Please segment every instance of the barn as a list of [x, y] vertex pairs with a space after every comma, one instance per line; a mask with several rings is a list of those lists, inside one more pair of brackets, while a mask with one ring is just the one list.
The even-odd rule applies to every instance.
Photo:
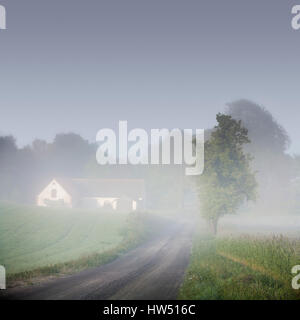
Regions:
[[37, 206], [50, 207], [87, 208], [98, 208], [107, 211], [134, 211], [144, 209], [145, 205], [145, 187], [144, 180], [134, 179], [61, 179], [55, 178], [45, 187], [37, 197], [36, 202]]

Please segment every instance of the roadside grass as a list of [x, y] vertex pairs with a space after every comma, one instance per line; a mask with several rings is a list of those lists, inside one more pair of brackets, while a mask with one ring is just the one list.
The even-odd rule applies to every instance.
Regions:
[[156, 227], [157, 223], [156, 218], [145, 213], [120, 214], [110, 213], [103, 213], [95, 210], [91, 211], [59, 209], [47, 209], [41, 208], [0, 205], [0, 263], [6, 267], [7, 275], [7, 282], [9, 287], [26, 283], [35, 282], [48, 277], [69, 274], [110, 262], [121, 254], [138, 245], [160, 229]]
[[246, 236], [215, 238], [207, 234], [196, 237], [193, 247], [190, 264], [186, 273], [184, 281], [179, 294], [179, 299], [185, 300], [189, 299], [194, 300], [296, 300], [300, 299], [300, 291], [292, 289], [291, 285], [292, 277], [291, 270], [294, 265], [300, 264], [300, 258], [299, 254], [300, 244], [300, 239], [291, 239], [281, 236], [264, 237]]

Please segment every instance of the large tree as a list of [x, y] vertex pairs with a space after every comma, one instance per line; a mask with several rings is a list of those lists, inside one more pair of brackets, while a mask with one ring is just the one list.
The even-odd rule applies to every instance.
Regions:
[[251, 172], [250, 165], [251, 157], [243, 152], [243, 145], [250, 142], [247, 135], [247, 129], [241, 126], [241, 121], [234, 120], [230, 115], [218, 114], [216, 117], [218, 124], [211, 134], [210, 139], [205, 142], [205, 167], [203, 175], [199, 178], [199, 192], [201, 211], [202, 216], [207, 219], [216, 234], [217, 230], [217, 225], [220, 217], [226, 214], [233, 214], [246, 201], [251, 200], [255, 200], [255, 194], [256, 184], [255, 175]]
[[256, 205], [251, 210], [261, 214], [282, 214], [290, 210], [291, 198], [291, 181], [293, 178], [293, 160], [291, 156], [286, 153], [290, 143], [290, 138], [285, 130], [276, 120], [268, 110], [261, 106], [253, 102], [246, 100], [240, 100], [229, 104], [226, 113], [236, 120], [241, 120], [241, 125], [248, 130], [248, 136], [251, 141], [251, 143], [245, 145], [244, 152], [249, 152], [254, 158], [251, 164], [252, 169], [257, 173], [256, 177], [258, 184], [257, 194], [258, 194]]
[[248, 131], [248, 135], [251, 141], [247, 148], [252, 154], [262, 150], [266, 153], [284, 153], [290, 145], [290, 139], [285, 129], [281, 126], [267, 109], [249, 100], [238, 100], [227, 105], [226, 114], [231, 115], [236, 120], [241, 120], [242, 124]]

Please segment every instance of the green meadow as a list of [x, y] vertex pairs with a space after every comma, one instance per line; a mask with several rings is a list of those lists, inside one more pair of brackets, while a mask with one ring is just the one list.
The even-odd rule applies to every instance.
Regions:
[[230, 236], [217, 238], [207, 235], [197, 236], [194, 242], [190, 264], [186, 273], [184, 282], [180, 290], [179, 299], [214, 300], [289, 300], [300, 299], [300, 291], [293, 289], [291, 283], [294, 276], [291, 272], [292, 267], [300, 264], [300, 239], [283, 237], [284, 236]]
[[90, 254], [98, 254], [112, 249], [119, 245], [122, 241], [124, 237], [123, 233], [128, 219], [128, 215], [113, 213], [105, 213], [94, 210], [64, 209], [31, 207], [0, 204], [0, 264], [5, 266], [8, 275], [22, 272], [46, 266], [58, 264], [73, 260], [79, 259]]

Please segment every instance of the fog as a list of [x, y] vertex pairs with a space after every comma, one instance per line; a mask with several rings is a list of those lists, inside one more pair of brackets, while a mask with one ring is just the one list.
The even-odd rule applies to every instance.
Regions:
[[299, 298], [300, 265], [300, 141], [299, 118], [300, 30], [294, 30], [292, 26], [294, 0], [275, 1], [205, 0], [90, 0], [38, 1], [0, 0], [6, 12], [5, 27], [0, 32], [0, 280], [4, 270], [8, 289], [0, 293], [0, 299], [33, 299], [154, 300], [270, 299]]
[[248, 98], [266, 106], [287, 129], [292, 139], [289, 153], [300, 153], [300, 145], [298, 119], [300, 115], [299, 100], [299, 60], [300, 50], [299, 33], [291, 28], [291, 9], [295, 1], [252, 0], [248, 1], [228, 0], [224, 1], [210, 0], [197, 1], [193, 0], [155, 0], [149, 1], [129, 0], [125, 2], [120, 0], [108, 1], [54, 0], [50, 1], [28, 0], [1, 0], [7, 11], [7, 29], [0, 32], [0, 107], [2, 114], [0, 121], [0, 132], [6, 135], [12, 134], [16, 137], [18, 146], [25, 146], [37, 138], [51, 142], [57, 133], [75, 132], [91, 142], [95, 140], [96, 132], [102, 128], [115, 128], [120, 120], [127, 120], [132, 128], [211, 128], [215, 123], [215, 114], [223, 109], [224, 104], [241, 97]]
[[224, 216], [220, 221], [219, 231], [221, 235], [225, 235], [244, 234], [264, 234], [268, 235], [272, 234], [277, 235], [282, 235], [299, 237], [300, 223], [300, 216], [298, 215], [267, 216], [239, 215], [240, 216], [232, 215]]
[[[257, 182], [256, 197], [255, 201], [244, 202], [235, 215], [229, 214], [222, 217], [219, 222], [219, 234], [226, 234], [252, 233], [281, 234], [299, 236], [300, 226], [300, 209], [299, 156], [296, 155], [292, 156], [287, 153], [291, 140], [285, 129], [269, 111], [263, 106], [248, 100], [239, 100], [228, 104], [225, 109], [225, 113], [232, 116], [235, 120], [240, 120], [243, 126], [248, 129], [248, 136], [251, 143], [244, 145], [244, 153], [251, 155], [251, 168]], [[206, 140], [209, 140], [214, 129], [206, 131]], [[196, 212], [201, 213], [201, 204], [198, 199]], [[197, 191], [197, 182], [194, 181], [193, 188]]]
[[[237, 213], [236, 220], [250, 214], [259, 224], [257, 217], [274, 216], [287, 217], [300, 214], [300, 185], [299, 110], [299, 44], [297, 32], [291, 28], [292, 0], [275, 4], [271, 0], [242, 3], [236, 0], [221, 1], [153, 1], [142, 4], [138, 1], [91, 1], [87, 4], [81, 1], [67, 0], [62, 4], [57, 0], [41, 4], [36, 0], [29, 0], [25, 3], [11, 0], [1, 0], [7, 11], [7, 28], [0, 33], [0, 64], [1, 68], [0, 87], [0, 106], [2, 113], [0, 124], [0, 200], [14, 203], [34, 205], [38, 194], [53, 178], [118, 179], [141, 179], [146, 183], [146, 210], [168, 215], [201, 216], [198, 192], [198, 180], [186, 177], [182, 166], [99, 166], [96, 161], [96, 132], [103, 128], [116, 129], [119, 120], [127, 120], [131, 128], [143, 128], [148, 131], [153, 128], [206, 128], [207, 140], [216, 122], [215, 116], [219, 112], [230, 114], [248, 129], [251, 142], [243, 150], [253, 157], [251, 166], [258, 184], [256, 201], [243, 204]], [[239, 96], [249, 100], [236, 100]], [[272, 22], [268, 18], [272, 11]]]
[[[31, 145], [19, 149], [13, 136], [0, 136], [1, 157], [0, 162], [1, 169], [0, 194], [1, 201], [23, 204], [35, 205], [37, 196], [52, 179], [110, 179], [124, 181], [132, 179], [144, 181], [146, 195], [143, 210], [166, 216], [175, 216], [187, 219], [196, 219], [201, 216], [201, 203], [199, 203], [199, 177], [185, 176], [185, 167], [181, 165], [99, 165], [96, 160], [97, 145], [89, 142], [76, 133], [57, 134], [53, 142], [38, 140], [33, 141]], [[242, 121], [242, 125], [248, 129], [248, 135], [251, 142], [245, 146], [244, 153], [251, 154], [251, 169], [254, 173], [257, 182], [256, 201], [245, 202], [238, 210], [237, 214], [223, 217], [220, 221], [220, 230], [225, 229], [232, 225], [232, 232], [250, 231], [283, 232], [289, 232], [299, 229], [300, 206], [300, 164], [298, 155], [293, 157], [286, 152], [291, 141], [284, 129], [267, 109], [253, 102], [246, 100], [239, 100], [228, 105], [223, 111], [234, 118]], [[206, 140], [210, 139], [211, 130], [206, 131]]]

